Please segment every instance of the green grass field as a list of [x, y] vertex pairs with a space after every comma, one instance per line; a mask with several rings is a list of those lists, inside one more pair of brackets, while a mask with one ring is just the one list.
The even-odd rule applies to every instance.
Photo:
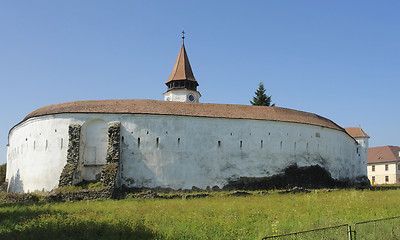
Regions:
[[261, 239], [266, 236], [343, 224], [353, 224], [357, 222], [400, 215], [400, 190], [371, 191], [367, 190], [316, 190], [309, 193], [287, 194], [279, 194], [276, 190], [265, 195], [259, 194], [238, 197], [229, 196], [225, 193], [216, 193], [211, 197], [192, 199], [141, 199], [129, 198], [122, 200], [101, 200], [55, 203], [0, 203], [0, 239]]

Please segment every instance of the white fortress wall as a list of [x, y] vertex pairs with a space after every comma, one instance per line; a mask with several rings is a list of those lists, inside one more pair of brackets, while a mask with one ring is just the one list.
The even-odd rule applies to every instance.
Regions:
[[28, 119], [11, 130], [9, 137], [9, 141], [7, 149], [7, 174], [6, 178], [9, 183], [9, 191], [14, 192], [23, 192], [38, 190], [43, 190], [48, 191], [52, 189], [58, 184], [58, 180], [62, 170], [66, 162], [66, 158], [68, 145], [68, 131], [69, 119], [64, 119], [50, 115]]
[[121, 134], [124, 138], [121, 144], [122, 160], [122, 175], [126, 185], [133, 187], [167, 187], [189, 189], [193, 186], [203, 188], [215, 186], [223, 187], [230, 179], [234, 180], [240, 177], [263, 177], [277, 174], [290, 165], [297, 163], [298, 167], [318, 164], [327, 169], [335, 179], [340, 180], [350, 179], [354, 181], [356, 177], [362, 176], [360, 169], [361, 160], [357, 153], [357, 145], [353, 138], [343, 132], [327, 128], [311, 125], [260, 120], [211, 118], [193, 117], [169, 116], [134, 115], [136, 116], [123, 116]]
[[[11, 130], [9, 138], [7, 179], [10, 184], [10, 191], [19, 191], [50, 190], [57, 186], [62, 169], [66, 163], [68, 143], [68, 125], [73, 124], [83, 125], [82, 131], [86, 131], [84, 123], [93, 120], [97, 121], [95, 129], [104, 129], [104, 122], [121, 121], [121, 169], [122, 183], [130, 187], [168, 187], [176, 189], [189, 189], [193, 186], [203, 188], [215, 186], [223, 187], [230, 180], [235, 180], [240, 177], [263, 177], [277, 174], [290, 165], [296, 163], [299, 167], [317, 164], [327, 169], [336, 180], [351, 179], [365, 175], [363, 170], [366, 166], [357, 153], [357, 145], [353, 138], [341, 131], [313, 125], [261, 120], [191, 117], [166, 115], [126, 114], [56, 114], [29, 119]], [[88, 139], [95, 144], [104, 144], [104, 133], [99, 134], [99, 139], [91, 139], [95, 136], [91, 133]], [[95, 174], [85, 171], [85, 178], [93, 178]], [[81, 154], [85, 151], [83, 142], [81, 144]]]

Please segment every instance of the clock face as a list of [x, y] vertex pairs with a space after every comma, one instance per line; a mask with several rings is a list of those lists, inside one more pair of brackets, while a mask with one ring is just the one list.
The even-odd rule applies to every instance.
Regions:
[[170, 97], [168, 97], [167, 96], [166, 101], [171, 101]]
[[189, 101], [192, 102], [194, 102], [195, 98], [193, 94], [188, 94], [188, 96], [187, 96]]

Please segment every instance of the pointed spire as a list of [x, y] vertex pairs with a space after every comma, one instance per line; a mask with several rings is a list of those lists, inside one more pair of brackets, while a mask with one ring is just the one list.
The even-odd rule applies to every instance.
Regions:
[[193, 73], [191, 67], [185, 48], [184, 41], [185, 36], [184, 35], [184, 31], [182, 31], [183, 37], [182, 35], [182, 40], [183, 40], [181, 48], [175, 63], [172, 71], [171, 74], [166, 82], [167, 83], [171, 81], [180, 80], [187, 80], [196, 82], [196, 85], [198, 85]]

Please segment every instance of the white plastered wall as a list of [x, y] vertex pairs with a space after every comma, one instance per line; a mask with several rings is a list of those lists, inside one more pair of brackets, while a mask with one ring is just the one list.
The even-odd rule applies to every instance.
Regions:
[[[7, 178], [9, 183], [16, 180], [20, 185], [16, 184], [9, 189], [13, 191], [50, 190], [57, 186], [61, 172], [65, 164], [68, 144], [68, 125], [73, 124], [82, 124], [93, 119], [101, 119], [108, 123], [114, 121], [121, 121], [121, 183], [131, 187], [167, 187], [177, 189], [189, 189], [193, 186], [204, 189], [208, 186], [217, 186], [222, 187], [230, 181], [242, 177], [265, 177], [280, 173], [286, 167], [295, 163], [299, 166], [308, 166], [317, 164], [327, 169], [336, 180], [354, 180], [358, 177], [365, 176], [366, 162], [357, 153], [357, 145], [354, 139], [343, 132], [313, 125], [257, 120], [191, 117], [160, 115], [128, 114], [58, 114], [33, 118], [22, 123], [12, 130], [9, 137]], [[37, 144], [35, 150], [31, 149], [33, 142]], [[64, 144], [62, 150], [60, 143], [62, 137]], [[48, 139], [48, 147], [43, 146]], [[28, 151], [20, 148], [24, 148], [26, 143]]]
[[199, 93], [199, 92], [191, 90], [185, 89], [174, 89], [163, 94], [165, 102], [166, 101], [185, 102], [190, 102], [188, 99], [188, 94], [193, 94], [194, 98], [194, 102], [198, 103], [201, 96]]

